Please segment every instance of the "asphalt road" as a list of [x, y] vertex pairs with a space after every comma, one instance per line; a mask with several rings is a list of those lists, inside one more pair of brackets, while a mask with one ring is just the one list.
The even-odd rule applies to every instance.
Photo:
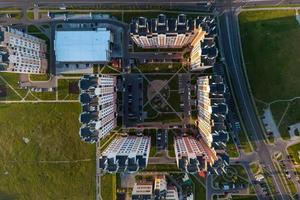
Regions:
[[[300, 4], [300, 0], [233, 0], [232, 3], [233, 7], [237, 7], [254, 6], [259, 6], [282, 5], [296, 4]], [[227, 0], [217, 0], [217, 4], [216, 7], [226, 7]]]
[[241, 58], [240, 44], [239, 37], [237, 20], [238, 20], [234, 10], [226, 10], [223, 15], [219, 17], [220, 23], [220, 31], [222, 34], [220, 35], [223, 49], [223, 53], [227, 64], [229, 75], [233, 85], [237, 101], [238, 101], [242, 119], [245, 125], [247, 132], [253, 135], [251, 140], [255, 141], [257, 148], [256, 150], [258, 154], [260, 162], [270, 174], [276, 191], [275, 198], [284, 200], [288, 198], [287, 194], [281, 181], [278, 173], [274, 166], [271, 155], [264, 140], [264, 133], [258, 119], [251, 99], [250, 92], [248, 88], [245, 75], [243, 69]]
[[202, 2], [202, 3], [206, 1], [192, 0], [140, 0], [126, 0], [128, 1], [120, 0], [62, 0], [10, 0], [1, 0], [0, 3], [0, 7], [19, 6], [17, 7], [29, 6], [33, 6], [33, 4], [37, 4], [40, 6], [44, 6], [46, 5], [51, 6], [55, 5], [62, 6], [63, 4], [66, 5], [82, 4], [83, 5], [93, 5], [98, 4], [96, 5], [102, 4], [113, 5], [111, 4], [120, 5], [154, 5], [152, 4], [161, 5], [166, 5], [170, 6], [175, 5], [197, 5]]

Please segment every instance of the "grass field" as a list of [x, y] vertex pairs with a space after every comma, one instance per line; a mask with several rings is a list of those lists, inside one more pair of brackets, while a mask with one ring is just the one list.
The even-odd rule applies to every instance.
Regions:
[[[18, 85], [19, 77], [20, 75], [16, 73], [12, 73], [2, 72], [1, 71], [0, 76], [10, 85], [23, 97], [26, 95], [27, 91], [27, 90], [19, 88], [19, 83]], [[7, 96], [7, 100], [20, 100], [20, 97], [16, 95], [12, 90], [9, 96]], [[0, 81], [0, 82], [4, 84], [8, 87], [8, 84], [7, 86], [1, 78]]]
[[200, 200], [204, 199], [202, 200], [206, 199], [206, 193], [205, 189], [193, 175], [190, 176], [190, 177], [192, 181], [193, 181], [195, 194], [194, 199], [198, 199]]
[[[278, 99], [289, 99], [300, 95], [300, 68], [298, 67], [300, 64], [299, 54], [300, 50], [300, 27], [296, 20], [294, 10], [281, 10], [279, 11], [268, 11], [242, 12], [239, 17], [242, 43], [246, 67], [248, 76], [253, 94], [255, 98], [269, 103]], [[280, 132], [284, 138], [288, 138], [287, 133], [287, 126], [299, 122], [300, 113], [295, 111], [300, 109], [300, 103], [294, 101], [293, 107], [289, 109], [287, 114], [280, 125]], [[272, 105], [271, 109], [275, 117], [276, 123], [278, 123], [282, 115], [282, 109], [288, 105], [287, 101], [284, 105]], [[262, 106], [258, 106], [260, 112], [262, 112]]]
[[253, 195], [232, 195], [232, 200], [257, 200], [257, 197]]
[[[146, 63], [144, 64], [139, 64], [137, 67], [141, 72], [146, 73], [174, 73], [178, 71], [182, 66], [181, 63]], [[133, 68], [132, 72], [140, 72], [137, 69]]]
[[289, 147], [288, 148], [288, 153], [292, 156], [296, 163], [297, 162], [299, 164], [300, 164], [300, 160], [299, 156], [298, 151], [300, 152], [300, 143], [293, 145]]
[[[58, 82], [58, 99], [61, 100], [76, 100], [79, 98], [79, 94], [78, 81], [80, 80], [72, 79], [59, 79]], [[73, 91], [69, 90], [73, 87], [74, 88]]]
[[48, 74], [31, 74], [30, 76], [30, 80], [33, 81], [48, 81], [50, 79], [50, 75]]
[[[13, 199], [95, 199], [95, 146], [81, 142], [78, 133], [79, 126], [78, 117], [80, 110], [80, 105], [76, 103], [60, 104], [31, 104], [8, 104], [0, 106], [0, 155], [1, 159], [0, 164], [0, 197], [10, 197]], [[26, 145], [24, 138], [30, 139]]]
[[105, 174], [105, 175], [101, 177], [101, 195], [103, 200], [116, 200], [117, 187], [116, 180], [116, 175], [110, 174]]

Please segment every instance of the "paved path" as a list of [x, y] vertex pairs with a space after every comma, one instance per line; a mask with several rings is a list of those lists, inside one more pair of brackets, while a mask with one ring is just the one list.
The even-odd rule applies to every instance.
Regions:
[[27, 74], [20, 74], [20, 86], [22, 87], [26, 87], [43, 88], [56, 88], [57, 86], [57, 76], [51, 76], [49, 80], [47, 81], [31, 81], [29, 75]]

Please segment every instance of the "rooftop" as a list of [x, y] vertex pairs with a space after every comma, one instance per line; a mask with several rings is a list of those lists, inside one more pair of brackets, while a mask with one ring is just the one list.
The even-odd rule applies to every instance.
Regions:
[[109, 57], [107, 54], [108, 50], [109, 52], [110, 31], [103, 29], [98, 28], [97, 30], [93, 31], [56, 31], [55, 36], [54, 46], [56, 58], [56, 61], [61, 62], [97, 62], [108, 61]]

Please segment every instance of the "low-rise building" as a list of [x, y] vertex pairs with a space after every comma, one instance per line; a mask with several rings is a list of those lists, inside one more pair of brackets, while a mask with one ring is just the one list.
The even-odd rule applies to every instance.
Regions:
[[157, 175], [154, 177], [154, 181], [140, 181], [134, 184], [133, 190], [132, 193], [132, 200], [177, 200], [179, 199], [178, 192], [177, 188], [173, 185], [168, 185], [165, 175]]
[[101, 138], [105, 137], [109, 132], [115, 128], [117, 124], [116, 119], [116, 78], [112, 76], [104, 75], [85, 75], [79, 82], [79, 87], [81, 91], [80, 97], [80, 101], [82, 105], [82, 112], [80, 115], [79, 121], [83, 124], [80, 129], [80, 135], [82, 140], [88, 142], [92, 143], [96, 142]]
[[167, 187], [167, 191], [166, 198], [164, 199], [169, 200], [179, 200], [178, 193], [178, 191], [176, 187], [174, 186], [169, 186]]
[[165, 199], [167, 194], [167, 182], [164, 175], [158, 175], [160, 176], [156, 176], [154, 180], [154, 194], [155, 198], [153, 199], [158, 200]]
[[153, 186], [152, 182], [144, 181], [145, 182], [141, 181], [139, 182], [134, 184], [134, 185], [132, 193], [132, 200], [153, 200]]
[[105, 64], [111, 61], [112, 47], [113, 39], [113, 35], [110, 30], [104, 28], [86, 29], [72, 28], [67, 29], [57, 30], [55, 33], [54, 47], [57, 66], [56, 69], [57, 73], [76, 73], [93, 74], [93, 64]]
[[99, 160], [99, 164], [100, 168], [109, 173], [124, 172], [132, 173], [144, 168], [147, 166], [150, 151], [151, 143], [151, 138], [146, 136], [121, 136], [114, 139], [104, 151], [101, 156]]
[[34, 36], [25, 33], [16, 29], [10, 27], [6, 27], [0, 26], [0, 71], [11, 72], [16, 73], [37, 74], [41, 74], [46, 73], [48, 65], [46, 57], [47, 50], [47, 46], [45, 41]]

